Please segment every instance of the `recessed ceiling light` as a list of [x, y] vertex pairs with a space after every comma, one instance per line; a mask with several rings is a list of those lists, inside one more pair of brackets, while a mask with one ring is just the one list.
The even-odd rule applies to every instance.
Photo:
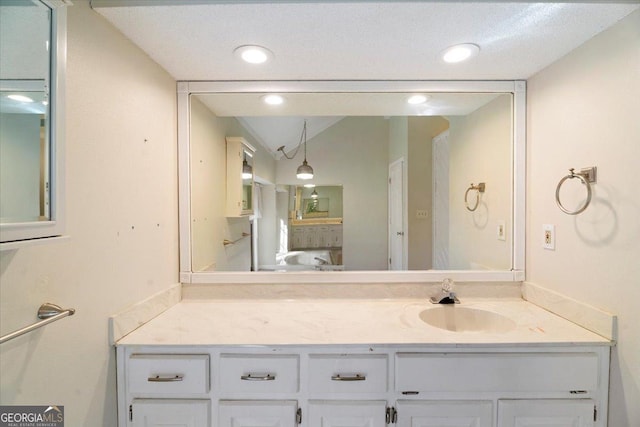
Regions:
[[233, 52], [239, 57], [246, 62], [253, 64], [259, 64], [263, 63], [267, 61], [273, 57], [273, 53], [269, 50], [263, 47], [255, 45], [245, 45], [237, 47]]
[[422, 95], [411, 95], [407, 100], [408, 103], [414, 105], [422, 104], [426, 102], [429, 98], [428, 96]]
[[445, 62], [450, 63], [456, 63], [464, 61], [473, 57], [480, 51], [480, 47], [477, 45], [468, 43], [451, 46], [442, 52], [442, 58]]
[[262, 99], [266, 104], [273, 105], [279, 105], [283, 104], [285, 99], [281, 95], [273, 94], [269, 94], [271, 95], [266, 95], [262, 97]]
[[315, 184], [304, 184], [304, 187], [307, 188], [314, 188], [315, 186]]
[[14, 94], [6, 96], [10, 99], [20, 102], [30, 103], [34, 102], [33, 99], [23, 95], [15, 94]]

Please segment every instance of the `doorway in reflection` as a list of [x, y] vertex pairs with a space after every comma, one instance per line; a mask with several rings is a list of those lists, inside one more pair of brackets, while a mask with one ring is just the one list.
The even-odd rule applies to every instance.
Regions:
[[[273, 269], [281, 271], [297, 271], [304, 270], [335, 271], [344, 269], [342, 248], [343, 238], [343, 189], [341, 185], [319, 186], [313, 184], [281, 186], [282, 196], [276, 202], [276, 208], [281, 216], [277, 219], [279, 240], [278, 245], [279, 250], [276, 256], [276, 265]], [[265, 271], [272, 268], [262, 266]]]

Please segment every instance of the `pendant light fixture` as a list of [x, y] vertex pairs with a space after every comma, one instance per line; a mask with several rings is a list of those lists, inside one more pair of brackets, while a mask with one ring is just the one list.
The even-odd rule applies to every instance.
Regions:
[[316, 190], [314, 189], [312, 193], [311, 192], [311, 196], [313, 199], [317, 199], [318, 198], [318, 194]]
[[312, 179], [314, 174], [313, 169], [307, 162], [306, 155], [307, 148], [306, 131], [306, 119], [304, 122], [302, 134], [304, 142], [304, 159], [302, 164], [298, 167], [296, 175], [298, 179], [309, 180], [307, 179]]
[[306, 137], [307, 133], [307, 127], [306, 120], [304, 120], [303, 128], [299, 144], [294, 154], [290, 157], [286, 154], [284, 150], [284, 146], [279, 147], [276, 151], [281, 151], [285, 158], [289, 159], [293, 159], [297, 153], [299, 149], [301, 144], [304, 144], [304, 158], [303, 162], [297, 169], [296, 178], [304, 180], [308, 180], [313, 178], [314, 174], [313, 168], [308, 164], [306, 156], [307, 141]]

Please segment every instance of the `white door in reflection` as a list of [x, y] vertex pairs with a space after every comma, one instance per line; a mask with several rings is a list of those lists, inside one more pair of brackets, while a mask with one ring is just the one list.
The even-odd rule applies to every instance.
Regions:
[[433, 164], [433, 259], [433, 268], [437, 270], [445, 270], [449, 268], [449, 161], [449, 131], [445, 131], [434, 138], [432, 142]]
[[389, 202], [389, 270], [406, 270], [406, 265], [405, 238], [404, 215], [404, 193], [405, 189], [404, 180], [404, 159], [399, 159], [389, 165], [389, 190], [388, 194]]

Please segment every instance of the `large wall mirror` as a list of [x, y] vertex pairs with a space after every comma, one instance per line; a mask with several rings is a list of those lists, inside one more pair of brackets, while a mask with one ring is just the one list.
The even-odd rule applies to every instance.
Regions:
[[62, 235], [63, 230], [62, 213], [62, 189], [61, 152], [64, 135], [62, 93], [66, 52], [66, 11], [56, 1], [13, 1], [0, 2], [0, 120], [0, 231], [3, 248], [14, 248], [14, 242]]
[[[397, 282], [438, 280], [447, 277], [471, 281], [511, 281], [524, 280], [524, 149], [525, 86], [523, 82], [376, 82], [184, 82], [178, 83], [181, 211], [181, 281], [186, 282]], [[254, 186], [251, 215], [225, 217], [226, 138], [240, 137], [256, 148], [251, 160]], [[313, 177], [301, 180], [297, 174], [304, 163], [313, 168]], [[268, 103], [272, 94], [280, 96], [280, 103]]]

